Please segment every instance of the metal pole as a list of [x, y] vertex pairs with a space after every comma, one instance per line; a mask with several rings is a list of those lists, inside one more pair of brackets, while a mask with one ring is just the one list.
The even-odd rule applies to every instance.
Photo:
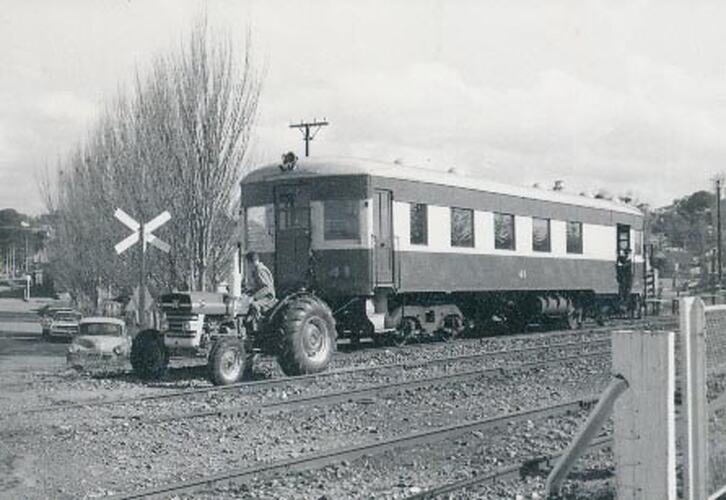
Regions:
[[140, 257], [140, 269], [139, 292], [138, 308], [139, 320], [139, 327], [142, 331], [146, 326], [145, 307], [146, 275], [145, 248], [146, 245], [144, 229], [144, 225], [142, 221], [139, 229], [140, 243], [139, 247]]
[[717, 215], [717, 260], [718, 286], [720, 289], [722, 282], [722, 247], [721, 224], [721, 205], [720, 201], [721, 195], [721, 179], [717, 177], [716, 182], [716, 193]]
[[616, 375], [604, 391], [595, 407], [585, 422], [559, 459], [547, 478], [545, 487], [547, 492], [545, 496], [548, 498], [553, 495], [559, 495], [561, 485], [580, 456], [587, 450], [588, 446], [597, 436], [606, 420], [612, 413], [615, 402], [620, 395], [628, 389], [628, 382], [622, 376]]
[[25, 234], [25, 271], [27, 275], [29, 272], [29, 264], [28, 253], [29, 249], [28, 240], [28, 234], [26, 229]]
[[310, 126], [306, 124], [305, 129], [305, 139], [304, 137], [305, 143], [305, 156], [309, 158], [309, 152], [310, 132]]

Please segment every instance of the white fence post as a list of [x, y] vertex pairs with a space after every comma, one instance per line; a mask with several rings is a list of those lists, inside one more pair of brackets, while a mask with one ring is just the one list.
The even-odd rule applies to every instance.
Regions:
[[707, 443], [708, 412], [706, 394], [707, 387], [706, 376], [705, 303], [698, 297], [681, 298], [680, 311], [680, 326], [684, 364], [683, 389], [683, 399], [685, 410], [685, 437], [684, 498], [688, 500], [702, 500], [707, 498], [707, 478], [708, 466]]
[[613, 374], [625, 378], [630, 386], [615, 403], [614, 414], [614, 450], [616, 465], [616, 478], [617, 496], [618, 500], [676, 500], [675, 470], [674, 355], [674, 333], [661, 331], [619, 331], [613, 333]]

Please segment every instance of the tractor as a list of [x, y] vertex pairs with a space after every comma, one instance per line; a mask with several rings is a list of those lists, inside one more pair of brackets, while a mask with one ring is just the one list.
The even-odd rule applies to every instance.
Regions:
[[176, 292], [163, 295], [159, 304], [164, 317], [161, 330], [147, 329], [139, 332], [133, 341], [130, 358], [134, 373], [143, 379], [159, 379], [166, 373], [171, 356], [206, 358], [209, 379], [216, 385], [226, 385], [236, 383], [251, 372], [253, 353], [260, 352], [276, 356], [283, 371], [289, 376], [320, 372], [326, 369], [336, 348], [337, 335], [333, 315], [326, 303], [314, 294], [306, 291], [299, 291], [286, 296], [263, 315], [253, 314], [250, 297], [246, 295], [236, 296], [221, 292]]

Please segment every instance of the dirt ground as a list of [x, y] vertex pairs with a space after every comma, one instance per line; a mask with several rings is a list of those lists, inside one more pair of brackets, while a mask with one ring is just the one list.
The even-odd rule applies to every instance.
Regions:
[[[226, 394], [203, 394], [182, 400], [169, 398], [134, 404], [47, 409], [57, 405], [160, 394], [209, 385], [203, 367], [175, 364], [163, 381], [143, 382], [128, 373], [130, 366], [96, 377], [67, 368], [65, 358], [68, 343], [43, 341], [36, 310], [49, 302], [0, 299], [0, 499], [35, 498], [97, 498], [158, 484], [352, 444], [367, 442], [450, 423], [481, 418], [588, 395], [601, 389], [607, 378], [608, 362], [580, 361], [505, 377], [483, 378], [455, 385], [408, 390], [362, 402], [345, 402], [328, 407], [317, 407], [249, 419], [244, 415], [227, 419], [212, 418], [155, 423], [144, 421], [150, 416], [175, 415], [191, 411], [253, 405], [303, 395], [311, 395], [396, 381], [398, 377], [430, 376], [432, 368], [334, 377], [310, 383]], [[191, 495], [202, 498], [387, 498], [396, 499], [465, 473], [469, 475], [535, 452], [543, 453], [555, 445], [562, 447], [585, 415], [538, 424], [523, 434], [515, 427], [508, 432], [480, 434], [454, 439], [433, 446], [340, 464], [315, 471], [256, 480], [230, 489], [213, 488]], [[380, 366], [387, 363], [527, 346], [548, 341], [535, 335], [526, 338], [504, 337], [392, 349], [341, 349], [332, 366]], [[457, 498], [537, 498], [543, 484], [520, 481], [494, 489], [487, 487], [461, 493]], [[255, 368], [257, 378], [279, 377], [274, 359], [266, 359]], [[486, 361], [488, 367], [508, 362], [514, 359], [499, 358]], [[463, 363], [458, 370], [473, 368]], [[44, 407], [42, 412], [27, 411]]]
[[[0, 408], [3, 415], [29, 408], [58, 404], [69, 401], [95, 400], [122, 396], [132, 396], [137, 393], [133, 386], [113, 390], [99, 391], [99, 384], [73, 384], [73, 380], [78, 379], [80, 375], [67, 367], [65, 358], [68, 342], [48, 342], [43, 340], [37, 310], [47, 304], [62, 305], [56, 301], [48, 299], [32, 299], [27, 302], [17, 299], [1, 298], [0, 303]], [[42, 464], [38, 464], [36, 455], [19, 453], [17, 449], [12, 450], [4, 443], [14, 436], [0, 437], [0, 498], [15, 499], [17, 489], [26, 490], [44, 491], [42, 483], [44, 475]], [[17, 423], [17, 417], [2, 418], [13, 425]], [[45, 490], [47, 498], [57, 497], [51, 491]], [[142, 392], [147, 390], [142, 386], [137, 389]]]

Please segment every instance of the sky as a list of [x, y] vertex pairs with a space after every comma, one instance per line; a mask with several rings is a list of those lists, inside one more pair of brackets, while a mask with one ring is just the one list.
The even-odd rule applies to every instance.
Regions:
[[104, 107], [139, 73], [144, 74], [154, 56], [175, 49], [204, 11], [214, 31], [230, 37], [241, 51], [249, 27], [255, 63], [264, 71], [263, 90], [250, 158], [262, 163], [277, 161], [286, 150], [304, 154], [300, 132], [287, 127], [291, 122], [324, 117], [331, 123], [311, 143], [312, 155], [343, 155], [377, 159], [458, 172], [518, 185], [551, 185], [555, 179], [564, 180], [566, 190], [633, 195], [657, 207], [699, 189], [711, 189], [713, 176], [726, 170], [726, 43], [726, 2], [535, 0], [388, 0], [225, 1], [179, 0], [0, 0], [0, 209], [11, 207], [26, 213], [40, 214], [44, 208], [38, 186], [39, 176], [85, 139]]

